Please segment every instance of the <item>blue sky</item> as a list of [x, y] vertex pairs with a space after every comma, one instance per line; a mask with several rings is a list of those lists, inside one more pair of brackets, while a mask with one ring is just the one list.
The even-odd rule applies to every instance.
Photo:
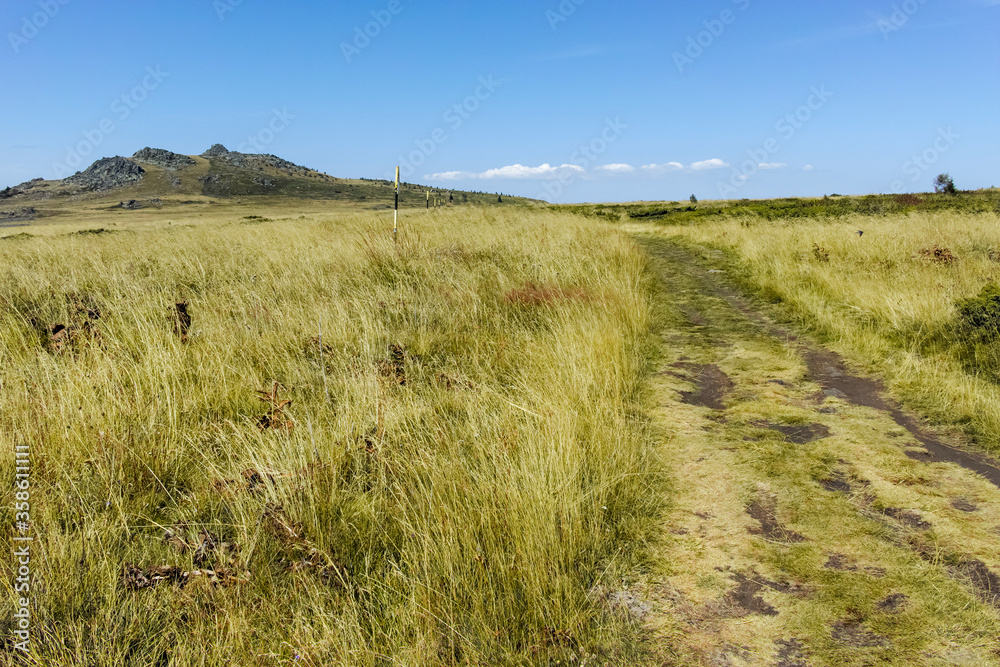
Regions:
[[5, 0], [0, 7], [0, 57], [4, 94], [0, 103], [0, 187], [39, 177], [60, 178], [102, 156], [129, 155], [147, 145], [195, 155], [217, 142], [247, 152], [268, 152], [340, 177], [391, 177], [394, 166], [402, 163], [405, 180], [450, 188], [502, 192], [563, 202], [793, 196], [929, 190], [935, 174], [949, 171], [961, 189], [1000, 184], [1000, 0], [848, 0], [826, 3], [725, 0], [691, 3], [633, 0], [551, 0], [483, 3], [394, 0], [337, 1], [183, 0], [137, 2], [80, 0]]

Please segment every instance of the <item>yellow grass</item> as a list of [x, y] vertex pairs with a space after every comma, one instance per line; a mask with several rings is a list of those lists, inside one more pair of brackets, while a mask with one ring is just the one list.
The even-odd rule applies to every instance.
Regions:
[[[1000, 278], [1000, 231], [996, 214], [937, 213], [876, 217], [862, 216], [825, 220], [782, 220], [771, 222], [751, 217], [717, 217], [698, 225], [661, 227], [656, 233], [678, 237], [706, 248], [719, 248], [731, 253], [737, 260], [741, 279], [764, 296], [781, 301], [803, 326], [816, 330], [838, 350], [884, 374], [892, 389], [938, 421], [962, 424], [984, 448], [1000, 449], [1000, 368], [989, 366], [971, 367], [957, 337], [955, 300], [977, 295], [984, 285]], [[931, 260], [922, 251], [947, 247], [957, 259], [951, 265]]]
[[[121, 222], [107, 235], [72, 235], [73, 225], [49, 225], [35, 238], [0, 241], [0, 444], [0, 481], [12, 489], [15, 444], [31, 446], [33, 663], [41, 665], [371, 665], [512, 664], [623, 659], [628, 628], [604, 614], [591, 590], [627, 568], [664, 504], [662, 469], [638, 406], [650, 314], [643, 256], [628, 239], [565, 214], [467, 209], [409, 218], [399, 245], [372, 213], [309, 213], [265, 221], [242, 219], [253, 209], [222, 209], [205, 215], [141, 212], [139, 225]], [[188, 579], [131, 591], [122, 580], [127, 567], [178, 566]], [[13, 602], [11, 558], [0, 560], [0, 629], [6, 637]], [[193, 320], [185, 343], [175, 330], [174, 303], [187, 300]], [[54, 323], [80, 327], [63, 348], [46, 340]], [[257, 427], [270, 414], [294, 424], [292, 431]], [[259, 398], [278, 385], [278, 409]], [[13, 508], [4, 504], [0, 523], [14, 524]], [[11, 537], [0, 531], [0, 549], [10, 554]], [[100, 219], [89, 213], [78, 226], [93, 228]], [[207, 533], [221, 546], [197, 549]]]

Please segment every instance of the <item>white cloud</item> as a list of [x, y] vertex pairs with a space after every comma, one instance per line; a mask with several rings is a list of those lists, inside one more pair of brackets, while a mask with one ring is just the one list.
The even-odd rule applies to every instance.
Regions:
[[609, 164], [602, 166], [596, 167], [594, 171], [601, 171], [615, 173], [630, 173], [636, 171], [634, 166], [627, 164]]
[[699, 162], [696, 162], [691, 165], [691, 170], [709, 170], [729, 167], [729, 164], [720, 159], [711, 159]]
[[770, 170], [783, 168], [788, 166], [784, 163], [761, 163], [757, 166], [762, 170]]
[[425, 179], [442, 180], [468, 180], [476, 178], [476, 175], [469, 172], [455, 171], [449, 171], [451, 172], [446, 172], [423, 176]]
[[565, 172], [584, 173], [584, 169], [578, 165], [566, 164], [555, 166], [546, 163], [536, 167], [530, 167], [518, 164], [491, 169], [480, 173], [453, 171], [425, 175], [424, 178], [430, 180], [480, 180], [503, 179], [545, 179], [556, 178]]
[[644, 170], [652, 171], [669, 170], [682, 170], [685, 166], [678, 162], [670, 162], [665, 164], [648, 164], [641, 167]]
[[[492, 180], [494, 179], [537, 180], [557, 179], [568, 174], [580, 177], [584, 176], [589, 172], [579, 165], [573, 164], [552, 165], [548, 162], [535, 167], [516, 164], [491, 169], [481, 172], [449, 171], [425, 175], [423, 179], [443, 181]], [[686, 170], [703, 171], [730, 167], [729, 163], [717, 158], [692, 163], [689, 167], [679, 162], [655, 163], [645, 164], [638, 168], [628, 163], [615, 163], [593, 167], [590, 171], [591, 175], [606, 174], [632, 174], [640, 170], [653, 173], [678, 172]], [[776, 169], [787, 167], [786, 163], [762, 163], [758, 165], [761, 170]]]
[[814, 167], [810, 164], [811, 165], [807, 165], [802, 169], [805, 171], [813, 171], [814, 169]]
[[584, 172], [584, 169], [576, 165], [565, 164], [558, 167], [546, 163], [537, 167], [528, 167], [518, 164], [489, 170], [479, 175], [479, 178], [485, 179], [504, 178], [522, 179], [543, 178], [554, 178], [562, 171], [567, 171]]

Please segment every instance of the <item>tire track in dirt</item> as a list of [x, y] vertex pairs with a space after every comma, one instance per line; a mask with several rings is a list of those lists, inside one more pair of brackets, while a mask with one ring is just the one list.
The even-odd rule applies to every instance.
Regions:
[[[1000, 485], [1000, 466], [991, 459], [948, 444], [886, 396], [882, 382], [851, 372], [842, 357], [773, 323], [727, 282], [721, 267], [668, 240], [639, 237], [663, 283], [672, 322], [665, 330], [666, 360], [679, 355], [659, 377], [667, 394], [660, 405], [671, 439], [680, 487], [677, 513], [667, 529], [673, 543], [667, 577], [651, 584], [654, 611], [646, 625], [670, 644], [662, 665], [925, 665], [952, 664], [999, 665], [998, 615], [965, 609], [978, 603], [997, 609], [997, 558], [976, 559], [990, 539], [984, 526], [1000, 516], [988, 507]], [[876, 442], [865, 444], [864, 432], [881, 430]], [[975, 530], [964, 540], [962, 516]], [[893, 439], [905, 432], [920, 445]], [[966, 470], [992, 485], [991, 493]], [[942, 504], [952, 513], [938, 517]], [[936, 617], [924, 615], [936, 604]]]
[[[831, 350], [810, 345], [791, 332], [771, 322], [733, 288], [722, 285], [717, 277], [720, 273], [706, 272], [701, 276], [702, 290], [725, 301], [764, 329], [771, 336], [796, 343], [813, 379], [830, 395], [847, 400], [854, 404], [888, 413], [898, 425], [907, 430], [926, 448], [927, 452], [907, 453], [915, 460], [931, 463], [945, 462], [955, 464], [982, 476], [1000, 489], [1000, 462], [984, 454], [972, 452], [946, 443], [923, 428], [915, 417], [904, 412], [897, 403], [886, 397], [883, 383], [878, 380], [852, 373], [841, 356]], [[682, 249], [676, 248], [672, 259], [687, 262], [695, 261], [692, 256], [684, 257]]]
[[922, 428], [914, 417], [904, 412], [895, 402], [885, 397], [883, 384], [877, 380], [852, 374], [847, 368], [841, 356], [829, 350], [807, 347], [802, 352], [812, 377], [827, 391], [832, 391], [855, 404], [888, 413], [896, 423], [912, 434], [926, 449], [925, 453], [906, 452], [911, 458], [928, 463], [953, 463], [982, 476], [1000, 489], [1000, 464], [984, 455], [966, 451], [945, 443]]

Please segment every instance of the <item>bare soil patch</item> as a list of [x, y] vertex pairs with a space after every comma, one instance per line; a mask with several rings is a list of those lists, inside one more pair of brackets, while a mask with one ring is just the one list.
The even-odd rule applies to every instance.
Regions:
[[872, 632], [865, 627], [862, 622], [852, 619], [836, 621], [832, 626], [832, 636], [835, 641], [849, 647], [856, 648], [884, 648], [890, 645], [886, 638]]
[[979, 511], [980, 508], [975, 504], [964, 498], [956, 498], [951, 501], [951, 506], [960, 511], [968, 513], [973, 513]]
[[778, 648], [776, 667], [808, 667], [807, 655], [805, 647], [798, 639], [793, 638], [788, 640], [778, 640], [776, 644]]
[[883, 510], [883, 514], [894, 519], [911, 528], [917, 530], [928, 530], [932, 528], [932, 524], [924, 520], [916, 511], [890, 507]]
[[768, 539], [788, 543], [797, 543], [804, 542], [805, 538], [801, 535], [784, 527], [777, 518], [776, 511], [776, 498], [772, 494], [761, 492], [746, 510], [749, 515], [760, 523], [760, 528], [750, 527], [750, 533], [764, 536]]
[[685, 404], [709, 408], [715, 410], [725, 410], [723, 401], [734, 386], [729, 377], [717, 366], [713, 364], [702, 365], [687, 363], [676, 363], [675, 367], [684, 369], [690, 373], [696, 386], [695, 392], [681, 392], [681, 399]]
[[863, 568], [859, 566], [849, 557], [838, 553], [834, 553], [829, 556], [824, 568], [844, 572], [863, 572], [875, 578], [883, 578], [886, 574], [886, 569], [875, 567], [867, 567]]
[[1000, 610], [1000, 576], [993, 572], [981, 560], [968, 560], [950, 569], [952, 573], [959, 578], [967, 580], [979, 598]]
[[727, 594], [725, 601], [736, 610], [738, 616], [744, 616], [750, 614], [757, 614], [767, 616], [779, 616], [778, 610], [761, 598], [758, 594], [765, 589], [765, 585], [744, 575], [737, 573], [732, 578], [738, 583], [737, 587]]
[[899, 613], [905, 605], [908, 600], [907, 596], [901, 593], [893, 593], [878, 603], [877, 608], [880, 611], [892, 614]]

